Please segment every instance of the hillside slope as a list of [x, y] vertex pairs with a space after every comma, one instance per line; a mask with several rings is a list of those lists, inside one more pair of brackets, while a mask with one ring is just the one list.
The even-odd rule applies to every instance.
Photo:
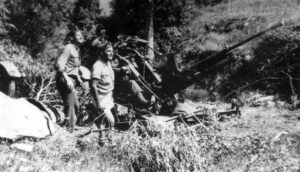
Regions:
[[203, 7], [199, 9], [198, 13], [190, 24], [182, 28], [184, 35], [180, 45], [181, 53], [185, 56], [187, 61], [195, 61], [205, 57], [212, 52], [219, 51], [243, 40], [263, 30], [272, 24], [283, 19], [292, 19], [293, 23], [290, 23], [283, 27], [279, 28], [241, 46], [227, 56], [232, 57], [236, 59], [234, 63], [218, 70], [216, 73], [208, 74], [197, 83], [205, 89], [211, 92], [217, 91], [221, 95], [228, 97], [236, 96], [236, 94], [226, 95], [239, 87], [246, 86], [244, 90], [259, 90], [268, 94], [278, 94], [282, 98], [291, 100], [291, 96], [297, 96], [300, 92], [298, 79], [300, 76], [299, 68], [300, 56], [300, 51], [298, 46], [300, 42], [300, 18], [299, 2], [295, 0], [255, 0], [251, 1], [243, 0], [236, 0], [232, 1], [224, 2], [214, 6]]

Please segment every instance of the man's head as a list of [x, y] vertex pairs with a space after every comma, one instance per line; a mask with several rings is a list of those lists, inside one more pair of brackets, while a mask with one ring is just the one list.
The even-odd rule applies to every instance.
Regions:
[[113, 58], [113, 47], [111, 43], [108, 43], [104, 46], [103, 51], [103, 56], [104, 60], [112, 60]]
[[68, 35], [70, 40], [74, 43], [78, 44], [82, 44], [84, 41], [83, 35], [81, 31], [82, 30], [77, 29], [74, 29], [70, 30], [70, 31]]
[[81, 31], [79, 30], [78, 29], [75, 33], [75, 38], [76, 42], [80, 44], [84, 42], [84, 39]]

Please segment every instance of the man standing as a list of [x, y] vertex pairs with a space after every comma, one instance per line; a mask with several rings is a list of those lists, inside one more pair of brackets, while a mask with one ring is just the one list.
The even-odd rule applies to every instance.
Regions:
[[61, 55], [57, 59], [55, 64], [55, 68], [57, 72], [56, 77], [56, 82], [57, 88], [63, 100], [64, 104], [64, 111], [68, 119], [67, 130], [72, 133], [74, 129], [79, 111], [79, 105], [76, 90], [75, 88], [77, 84], [81, 84], [82, 82], [79, 75], [79, 68], [81, 63], [80, 58], [80, 54], [79, 45], [83, 43], [84, 41], [81, 31], [76, 29], [71, 30], [67, 36], [69, 43], [65, 47]]
[[93, 64], [91, 72], [91, 91], [93, 100], [99, 116], [98, 121], [95, 122], [101, 130], [100, 135], [100, 143], [103, 143], [104, 137], [104, 133], [103, 129], [114, 126], [115, 121], [113, 115], [111, 111], [114, 105], [113, 99], [113, 95], [112, 95], [114, 87], [114, 72], [111, 65], [111, 61], [113, 57], [113, 49], [112, 45], [108, 43], [103, 47], [101, 49], [98, 60]]

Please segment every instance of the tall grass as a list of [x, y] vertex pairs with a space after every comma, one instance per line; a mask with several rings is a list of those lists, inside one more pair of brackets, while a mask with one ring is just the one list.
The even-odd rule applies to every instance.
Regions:
[[272, 136], [260, 131], [255, 132], [250, 135], [240, 137], [231, 135], [226, 135], [218, 131], [221, 127], [216, 124], [210, 127], [208, 132], [199, 129], [189, 129], [180, 125], [174, 128], [155, 124], [150, 122], [146, 126], [135, 123], [133, 127], [122, 137], [115, 140], [113, 146], [109, 146], [110, 154], [123, 164], [124, 168], [130, 171], [228, 171], [270, 171], [295, 170], [299, 167], [297, 159], [293, 157], [290, 151], [290, 145], [285, 139], [273, 140]]

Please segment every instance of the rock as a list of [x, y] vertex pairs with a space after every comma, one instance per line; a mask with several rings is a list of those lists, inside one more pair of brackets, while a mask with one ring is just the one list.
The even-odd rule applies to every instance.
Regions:
[[32, 167], [21, 165], [18, 170], [20, 172], [25, 172], [34, 171], [33, 167]]
[[266, 107], [270, 107], [270, 106], [274, 107], [275, 105], [275, 101], [274, 103], [275, 97], [276, 96], [266, 96], [258, 98], [251, 103], [250, 106], [254, 106], [255, 107], [265, 105]]
[[279, 100], [275, 102], [275, 103], [278, 109], [279, 108], [285, 108], [286, 106], [286, 102], [285, 101], [281, 101]]
[[257, 94], [255, 95], [250, 97], [246, 99], [245, 103], [247, 104], [251, 104], [258, 99], [264, 96], [261, 94]]
[[279, 141], [281, 136], [283, 135], [287, 135], [289, 133], [285, 131], [282, 131], [277, 134], [276, 135], [272, 140], [273, 141]]
[[33, 147], [33, 145], [18, 143], [14, 143], [16, 144], [12, 144], [10, 147], [10, 148], [19, 150], [27, 152], [32, 152], [33, 150], [34, 145]]
[[264, 106], [267, 108], [272, 108], [276, 106], [274, 105], [276, 105], [274, 101], [269, 101], [271, 100], [267, 101], [264, 103]]
[[244, 59], [245, 61], [250, 62], [252, 60], [253, 60], [254, 57], [249, 55], [246, 55]]

